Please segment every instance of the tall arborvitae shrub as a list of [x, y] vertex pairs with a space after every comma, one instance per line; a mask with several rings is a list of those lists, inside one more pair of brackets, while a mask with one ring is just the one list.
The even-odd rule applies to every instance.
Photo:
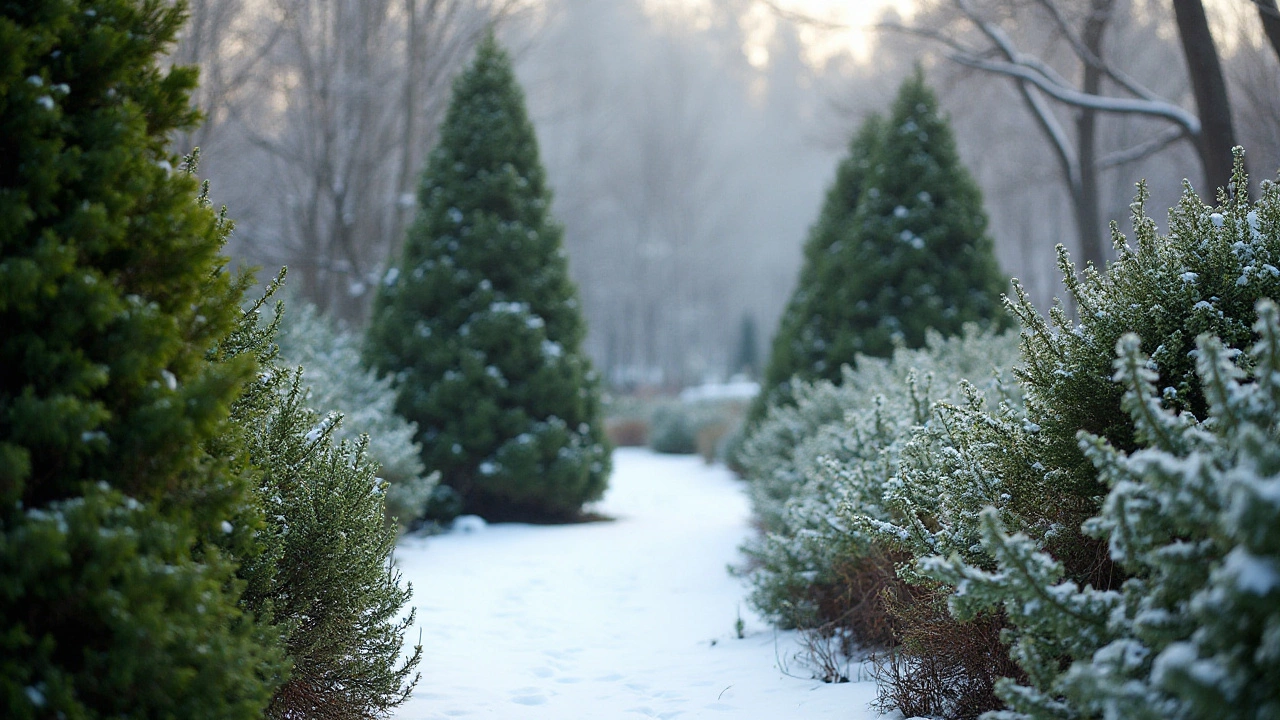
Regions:
[[232, 430], [227, 421], [231, 403], [255, 367], [252, 358], [212, 364], [206, 355], [237, 323], [240, 288], [222, 271], [219, 253], [227, 227], [197, 196], [196, 182], [167, 150], [167, 134], [195, 123], [188, 97], [197, 77], [192, 69], [158, 67], [184, 17], [181, 4], [135, 0], [34, 2], [0, 3], [0, 403], [0, 714], [7, 718], [259, 718], [281, 673], [273, 643], [238, 606], [233, 564], [209, 540], [252, 534], [252, 506], [238, 456], [207, 456], [204, 446]]
[[266, 526], [256, 534], [258, 553], [243, 559], [241, 574], [246, 583], [243, 604], [277, 628], [292, 669], [272, 699], [267, 717], [283, 720], [302, 717], [339, 720], [385, 716], [403, 701], [413, 687], [420, 648], [407, 658], [400, 657], [404, 634], [415, 614], [400, 615], [410, 593], [389, 560], [398, 531], [384, 521], [387, 482], [377, 477], [378, 465], [368, 456], [369, 437], [339, 441], [341, 415], [311, 410], [303, 367], [287, 368], [279, 362], [273, 342], [279, 319], [264, 326], [257, 318], [261, 300], [245, 316], [237, 332], [220, 345], [220, 357], [256, 356], [261, 371], [233, 407], [232, 419], [255, 470], [257, 496], [266, 516]]
[[953, 134], [920, 70], [902, 85], [886, 121], [872, 117], [857, 134], [806, 245], [800, 283], [782, 319], [765, 376], [764, 393], [752, 416], [759, 419], [766, 403], [785, 398], [788, 378], [840, 380], [840, 365], [852, 362], [857, 354], [888, 357], [897, 342], [911, 348], [923, 346], [927, 328], [947, 335], [957, 333], [966, 322], [1004, 321], [999, 298], [1005, 282], [995, 261], [980, 192], [958, 157]]
[[419, 188], [420, 212], [408, 234], [399, 266], [389, 271], [378, 295], [366, 345], [366, 361], [379, 371], [397, 376], [399, 412], [417, 425], [425, 466], [442, 472], [442, 481], [462, 493], [467, 509], [493, 519], [569, 518], [604, 492], [611, 464], [604, 437], [596, 375], [580, 349], [585, 329], [562, 247], [562, 228], [550, 217], [550, 194], [530, 121], [509, 58], [491, 35], [481, 42], [473, 63], [455, 82], [452, 101]]
[[[1145, 190], [1134, 205], [1136, 247], [1116, 236], [1117, 259], [1104, 274], [1089, 269], [1078, 279], [1064, 255], [1062, 264], [1081, 319], [1075, 323], [1058, 307], [1047, 322], [1023, 299], [1016, 306], [1024, 324], [1021, 381], [1026, 391], [1026, 418], [993, 435], [962, 428], [957, 435], [985, 441], [957, 443], [953, 464], [967, 471], [937, 476], [917, 496], [971, 507], [964, 513], [937, 507], [936, 517], [960, 519], [979, 543], [968, 557], [957, 549], [926, 560], [922, 566], [930, 576], [958, 588], [951, 605], [964, 618], [996, 607], [1011, 620], [1012, 656], [1027, 673], [1027, 685], [1006, 682], [999, 692], [1017, 718], [1082, 717], [1097, 711], [1124, 717], [1150, 693], [1174, 693], [1199, 709], [1168, 701], [1152, 706], [1160, 717], [1211, 717], [1214, 708], [1231, 717], [1266, 717], [1275, 704], [1239, 682], [1274, 677], [1272, 616], [1256, 613], [1255, 598], [1270, 598], [1275, 559], [1251, 559], [1272, 551], [1263, 528], [1277, 521], [1264, 493], [1274, 475], [1269, 446], [1257, 437], [1275, 432], [1267, 415], [1269, 385], [1248, 392], [1233, 387], [1235, 374], [1267, 372], [1273, 311], [1254, 329], [1255, 304], [1280, 292], [1280, 189], [1265, 182], [1259, 202], [1251, 207], [1247, 197], [1221, 194], [1218, 208], [1205, 206], [1189, 187], [1170, 217], [1167, 237], [1144, 212]], [[959, 535], [936, 520], [921, 536]], [[1234, 188], [1249, 187], [1238, 157]], [[1242, 353], [1262, 333], [1264, 341], [1253, 355]], [[1237, 581], [1236, 596], [1222, 586]], [[1064, 674], [1073, 661], [1087, 664]], [[1215, 342], [1237, 350], [1226, 354]], [[975, 514], [973, 504], [991, 507]]]

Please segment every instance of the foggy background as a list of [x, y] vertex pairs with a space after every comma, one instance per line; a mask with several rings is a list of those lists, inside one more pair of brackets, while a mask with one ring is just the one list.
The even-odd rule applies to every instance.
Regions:
[[[1012, 81], [953, 61], [959, 47], [983, 51], [985, 39], [953, 0], [908, 3], [724, 0], [197, 0], [174, 61], [200, 63], [205, 126], [175, 141], [179, 151], [202, 147], [201, 171], [237, 225], [228, 251], [238, 263], [261, 266], [260, 280], [288, 264], [291, 292], [359, 329], [366, 316], [376, 283], [396, 260], [421, 166], [449, 99], [450, 82], [490, 22], [513, 54], [539, 139], [589, 329], [586, 350], [614, 389], [675, 388], [730, 375], [745, 321], [754, 323], [761, 358], [798, 275], [801, 247], [850, 136], [868, 112], [883, 112], [901, 80], [919, 62], [951, 116], [961, 156], [981, 187], [1003, 272], [1022, 281], [1042, 309], [1061, 291], [1053, 247], [1062, 242], [1079, 259], [1081, 233], [1063, 163]], [[1098, 114], [1093, 158], [1098, 201], [1096, 236], [1106, 239], [1110, 220], [1126, 231], [1135, 181], [1148, 178], [1157, 220], [1177, 198], [1183, 176], [1202, 190], [1200, 161], [1188, 140], [1156, 144], [1170, 123], [1146, 116]], [[1280, 165], [1280, 64], [1264, 38], [1250, 0], [1207, 2], [1230, 89], [1235, 128], [1255, 178], [1274, 178]], [[1183, 56], [1167, 2], [1116, 0], [1100, 49], [1108, 62], [1165, 102], [1195, 111]], [[988, 0], [970, 5], [1072, 84], [1084, 73], [1069, 30], [1087, 21], [1083, 0]], [[1049, 117], [1068, 131], [1077, 126], [1079, 111], [1052, 104]], [[867, 21], [911, 29], [865, 29]]]

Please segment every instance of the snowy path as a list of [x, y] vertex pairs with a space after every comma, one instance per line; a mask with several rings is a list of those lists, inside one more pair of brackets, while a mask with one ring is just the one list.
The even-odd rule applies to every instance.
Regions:
[[[791, 634], [776, 635], [744, 606], [742, 583], [726, 575], [726, 565], [738, 561], [737, 547], [749, 532], [747, 503], [736, 480], [722, 467], [707, 467], [696, 457], [659, 456], [643, 450], [619, 449], [610, 491], [597, 508], [618, 521], [554, 527], [498, 524], [479, 531], [403, 541], [396, 560], [413, 587], [424, 651], [419, 688], [397, 714], [399, 720], [442, 720], [448, 718], [540, 718], [560, 720], [611, 720], [615, 718], [729, 718], [781, 720], [858, 719], [877, 717], [867, 706], [876, 694], [871, 681], [825, 686], [794, 666], [790, 678], [778, 670], [778, 656], [787, 661], [796, 653]], [[740, 607], [748, 637], [737, 640], [734, 626]], [[416, 627], [406, 639], [418, 639]]]

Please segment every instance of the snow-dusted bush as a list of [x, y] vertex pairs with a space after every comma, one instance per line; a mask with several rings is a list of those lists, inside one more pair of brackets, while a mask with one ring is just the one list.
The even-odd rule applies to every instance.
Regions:
[[692, 454], [697, 451], [696, 420], [691, 417], [691, 410], [678, 403], [665, 403], [656, 408], [651, 416], [649, 434], [649, 446], [656, 452], [668, 454]]
[[[1273, 301], [1263, 300], [1255, 328], [1261, 339], [1244, 358], [1215, 338], [1202, 335], [1197, 344], [1197, 377], [1209, 407], [1207, 419], [1169, 409], [1157, 389], [1158, 377], [1133, 334], [1119, 340], [1115, 378], [1126, 390], [1123, 402], [1134, 424], [1140, 449], [1127, 454], [1100, 437], [1081, 432], [1080, 444], [1110, 488], [1100, 515], [1086, 522], [1086, 531], [1108, 540], [1111, 557], [1132, 575], [1119, 590], [1100, 590], [1065, 579], [1062, 566], [1024, 534], [1009, 534], [993, 510], [983, 516], [983, 545], [1000, 563], [996, 572], [981, 571], [958, 560], [930, 559], [930, 572], [959, 586], [951, 605], [961, 616], [1002, 603], [1023, 632], [1013, 653], [1031, 675], [1035, 688], [1006, 684], [1002, 693], [1015, 711], [1006, 717], [1057, 718], [1095, 716], [1109, 718], [1272, 718], [1280, 707], [1280, 313]], [[1065, 674], [1060, 671], [1063, 656], [1076, 661]]]
[[745, 442], [739, 454], [763, 536], [744, 548], [753, 562], [751, 602], [769, 617], [786, 626], [809, 626], [836, 621], [849, 609], [841, 591], [858, 575], [855, 566], [867, 560], [892, 578], [893, 562], [884, 562], [889, 550], [867, 520], [893, 521], [884, 499], [898, 472], [899, 456], [916, 432], [930, 424], [936, 402], [960, 400], [959, 381], [970, 378], [980, 384], [967, 386], [994, 399], [1004, 396], [1005, 387], [993, 371], [1010, 367], [1016, 358], [1016, 336], [1010, 333], [999, 335], [967, 325], [963, 336], [946, 339], [932, 333], [923, 349], [898, 349], [891, 359], [859, 357], [857, 370], [845, 367], [843, 382], [792, 383], [793, 405], [776, 405]]
[[[1198, 563], [1204, 576], [1227, 582], [1235, 560], [1210, 573], [1216, 557], [1226, 558], [1243, 538], [1214, 518], [1229, 518], [1235, 491], [1225, 479], [1201, 498], [1218, 462], [1224, 478], [1236, 472], [1232, 463], [1258, 463], [1269, 451], [1248, 446], [1240, 397], [1261, 408], [1266, 390], [1237, 390], [1205, 356], [1218, 352], [1195, 337], [1214, 336], [1226, 347], [1247, 348], [1255, 341], [1255, 304], [1280, 290], [1280, 193], [1275, 184], [1264, 182], [1260, 201], [1251, 207], [1247, 197], [1222, 198], [1218, 209], [1205, 205], [1189, 189], [1171, 215], [1167, 238], [1143, 212], [1144, 190], [1135, 204], [1136, 248], [1116, 236], [1117, 260], [1104, 276], [1090, 269], [1078, 280], [1065, 256], [1061, 262], [1081, 320], [1074, 324], [1059, 307], [1046, 323], [1023, 297], [1015, 307], [1024, 324], [1021, 383], [1026, 392], [1026, 413], [961, 428], [947, 462], [961, 471], [932, 474], [934, 485], [915, 495], [922, 516], [933, 506], [954, 519], [954, 531], [916, 533], [922, 540], [937, 542], [936, 555], [921, 564], [926, 574], [956, 587], [952, 605], [962, 618], [980, 609], [1002, 609], [1012, 623], [1013, 656], [1027, 673], [1027, 684], [1005, 683], [1000, 694], [1012, 709], [1005, 717], [1076, 717], [1096, 711], [1128, 717], [1125, 702], [1141, 705], [1147, 674], [1152, 687], [1183, 690], [1249, 710], [1232, 716], [1261, 717], [1268, 705], [1225, 678], [1217, 685], [1214, 662], [1199, 662], [1217, 652], [1237, 663], [1232, 672], [1270, 672], [1274, 631], [1244, 624], [1223, 630], [1199, 592], [1206, 581], [1184, 571]], [[1163, 704], [1168, 717], [1199, 717], [1188, 700]], [[1236, 365], [1246, 373], [1262, 360], [1239, 354]], [[1264, 435], [1275, 431], [1262, 414], [1249, 416]], [[1224, 645], [1252, 632], [1259, 645]], [[1249, 187], [1238, 157], [1234, 187]], [[1255, 502], [1250, 510], [1276, 521], [1264, 502]], [[1114, 368], [1117, 343], [1128, 366]], [[1070, 660], [1092, 662], [1063, 675]], [[1151, 353], [1138, 361], [1136, 343]], [[1257, 358], [1268, 358], [1264, 341]]]
[[313, 305], [300, 303], [290, 307], [283, 317], [277, 339], [283, 365], [304, 367], [304, 384], [311, 388], [306, 404], [322, 413], [339, 412], [343, 420], [334, 431], [335, 440], [357, 443], [361, 435], [368, 435], [367, 454], [380, 465], [379, 475], [388, 482], [386, 501], [388, 514], [404, 525], [412, 524], [424, 516], [438, 476], [426, 474], [420, 456], [421, 448], [414, 440], [417, 427], [395, 413], [396, 394], [390, 377], [379, 378], [376, 373], [361, 365], [360, 338], [320, 315]]
[[729, 397], [725, 398], [685, 399], [660, 403], [651, 411], [648, 436], [649, 445], [655, 452], [678, 454], [699, 454], [709, 463], [724, 457], [724, 446], [729, 436], [742, 425], [747, 406], [747, 399]]

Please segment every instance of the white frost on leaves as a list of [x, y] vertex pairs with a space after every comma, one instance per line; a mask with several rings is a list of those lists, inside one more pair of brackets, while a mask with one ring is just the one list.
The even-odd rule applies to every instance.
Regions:
[[98, 441], [107, 441], [108, 437], [106, 433], [102, 431], [86, 431], [81, 433], [81, 442], [88, 443]]
[[1220, 228], [1224, 227], [1224, 216], [1220, 213], [1215, 212], [1209, 216], [1211, 220], [1215, 227]]
[[545, 326], [545, 321], [539, 316], [535, 315], [531, 315], [526, 321], [526, 326], [530, 329], [539, 329]]
[[524, 314], [529, 312], [529, 304], [522, 302], [493, 302], [489, 308], [490, 312], [496, 314]]
[[391, 267], [385, 272], [383, 279], [383, 284], [387, 286], [391, 286], [395, 284], [398, 279], [400, 273], [399, 269], [395, 267]]
[[41, 708], [46, 705], [46, 698], [42, 691], [35, 686], [25, 686], [24, 692], [28, 700], [34, 707]]
[[562, 356], [563, 352], [562, 346], [557, 342], [549, 340], [543, 340], [542, 343], [541, 350], [544, 357], [549, 358], [558, 358]]
[[176, 391], [178, 384], [177, 380], [174, 374], [166, 369], [161, 370], [161, 375], [166, 387], [171, 391]]
[[234, 529], [233, 525], [229, 521], [223, 520], [220, 525], [220, 528], [224, 534], [231, 534]]
[[360, 297], [364, 295], [367, 290], [367, 287], [364, 282], [358, 280], [351, 283], [348, 287], [348, 294], [352, 297]]
[[36, 99], [36, 103], [46, 110], [51, 111], [55, 108], [55, 104], [52, 98], [48, 95], [43, 95]]
[[450, 207], [447, 212], [448, 219], [456, 224], [462, 222], [463, 218], [463, 214], [461, 210], [455, 207]]
[[924, 248], [924, 243], [923, 239], [913, 233], [909, 230], [903, 230], [899, 235], [899, 240], [909, 245], [913, 248], [918, 250]]
[[906, 207], [902, 205], [897, 205], [894, 209], [893, 213], [895, 217], [900, 219], [908, 217], [909, 211]]
[[1228, 553], [1224, 560], [1223, 569], [1229, 576], [1234, 577], [1237, 588], [1241, 591], [1260, 596], [1268, 595], [1280, 587], [1280, 570], [1273, 559], [1259, 557], [1248, 552], [1245, 548], [1237, 546]]
[[1197, 273], [1188, 271], [1182, 273], [1179, 277], [1184, 283], [1193, 284], [1197, 282], [1199, 277]]
[[498, 470], [498, 466], [494, 462], [488, 461], [480, 463], [479, 472], [483, 475], [490, 476], [495, 474]]

